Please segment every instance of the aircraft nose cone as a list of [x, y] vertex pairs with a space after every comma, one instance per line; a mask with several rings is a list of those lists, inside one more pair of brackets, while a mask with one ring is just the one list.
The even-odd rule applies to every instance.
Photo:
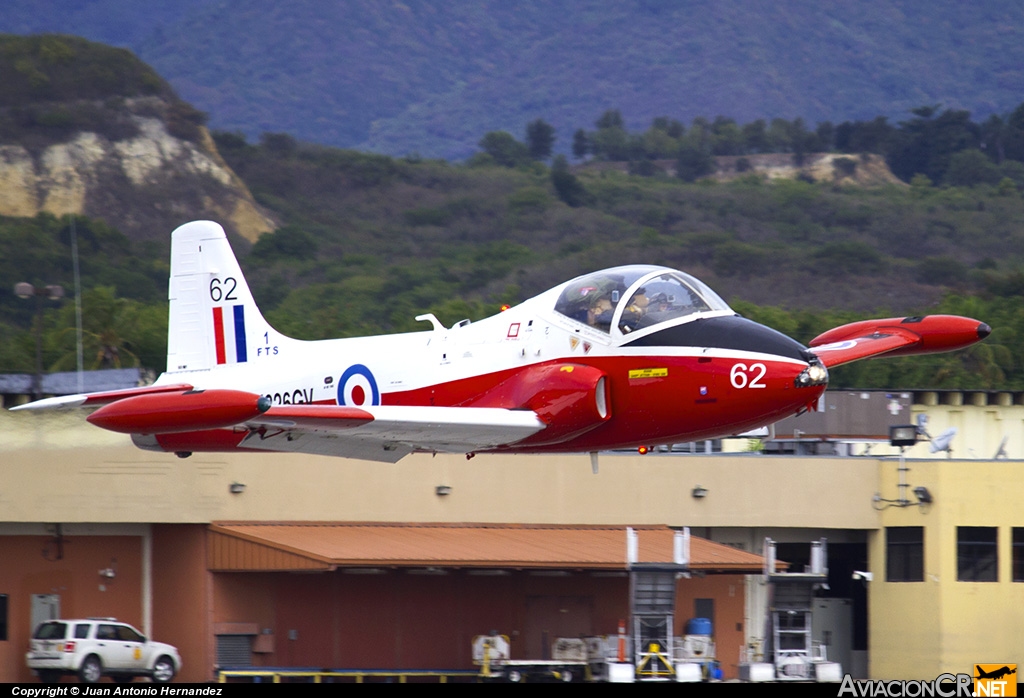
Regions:
[[978, 324], [977, 330], [977, 334], [980, 339], [984, 339], [989, 336], [992, 330], [990, 326], [986, 323], [983, 322]]

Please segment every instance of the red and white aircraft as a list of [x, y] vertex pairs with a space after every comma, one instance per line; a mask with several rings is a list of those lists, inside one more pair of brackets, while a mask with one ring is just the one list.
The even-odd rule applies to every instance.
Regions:
[[433, 327], [418, 333], [303, 342], [281, 335], [262, 318], [220, 224], [201, 220], [183, 225], [172, 233], [167, 371], [150, 387], [42, 399], [13, 409], [90, 408], [89, 423], [131, 436], [137, 447], [182, 455], [205, 451], [298, 452], [393, 462], [412, 452], [581, 452], [693, 441], [739, 434], [813, 407], [827, 386], [828, 368], [861, 358], [939, 352], [964, 348], [989, 335], [990, 327], [974, 319], [944, 315], [862, 321], [830, 330], [806, 347], [776, 331], [736, 315], [715, 292], [688, 274], [662, 266], [623, 266], [578, 277], [492, 317], [445, 328], [431, 313], [417, 317]]

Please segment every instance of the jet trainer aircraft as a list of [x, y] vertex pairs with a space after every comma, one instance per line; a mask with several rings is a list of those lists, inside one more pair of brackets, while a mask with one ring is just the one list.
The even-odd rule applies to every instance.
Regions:
[[990, 327], [974, 319], [945, 315], [867, 320], [832, 329], [805, 346], [776, 331], [739, 316], [712, 290], [689, 274], [661, 266], [623, 266], [580, 276], [488, 319], [445, 327], [430, 313], [416, 318], [432, 326], [425, 332], [304, 342], [281, 335], [260, 314], [221, 226], [208, 220], [185, 224], [172, 233], [167, 369], [152, 386], [44, 399], [12, 409], [93, 408], [87, 420], [98, 427], [129, 434], [139, 448], [185, 455], [203, 451], [298, 452], [395, 462], [411, 452], [583, 452], [694, 441], [742, 433], [814, 407], [828, 383], [828, 368], [866, 357], [932, 353], [964, 348], [988, 336]]

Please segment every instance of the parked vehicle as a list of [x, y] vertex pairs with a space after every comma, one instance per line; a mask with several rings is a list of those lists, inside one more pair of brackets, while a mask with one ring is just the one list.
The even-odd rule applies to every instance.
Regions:
[[30, 642], [30, 649], [26, 656], [27, 665], [36, 672], [44, 683], [54, 683], [64, 674], [75, 674], [82, 683], [94, 683], [104, 676], [110, 676], [115, 682], [131, 682], [135, 677], [146, 676], [158, 683], [170, 682], [181, 668], [180, 656], [175, 646], [150, 640], [133, 627], [110, 618], [90, 618], [86, 619], [65, 619], [45, 621], [37, 627]]

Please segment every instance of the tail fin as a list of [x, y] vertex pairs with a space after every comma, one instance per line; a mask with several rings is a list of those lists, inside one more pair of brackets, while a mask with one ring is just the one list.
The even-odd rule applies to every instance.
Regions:
[[275, 356], [284, 342], [292, 341], [271, 328], [258, 309], [222, 227], [212, 221], [194, 221], [181, 226], [172, 233], [169, 293], [169, 325], [167, 373], [171, 374], [210, 370], [222, 365], [245, 363], [266, 355]]

